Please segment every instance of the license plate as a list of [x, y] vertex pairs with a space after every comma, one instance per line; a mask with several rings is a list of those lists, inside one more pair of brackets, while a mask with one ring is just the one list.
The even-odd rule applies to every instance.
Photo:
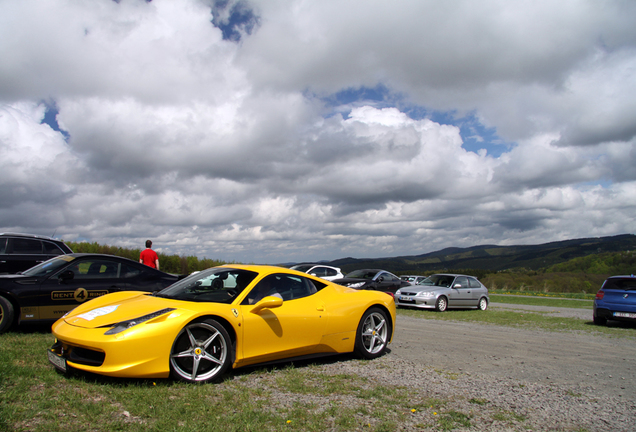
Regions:
[[51, 351], [47, 351], [48, 357], [49, 362], [59, 370], [63, 372], [67, 372], [67, 368], [66, 359], [62, 357], [57, 355]]
[[614, 312], [613, 314], [615, 317], [630, 318], [636, 318], [636, 313], [618, 312]]
[[400, 296], [399, 300], [407, 301], [411, 301], [412, 299], [412, 297], [408, 296]]

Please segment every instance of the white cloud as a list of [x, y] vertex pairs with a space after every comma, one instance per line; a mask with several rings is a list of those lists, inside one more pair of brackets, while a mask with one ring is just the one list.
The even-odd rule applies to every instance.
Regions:
[[[24, 231], [126, 246], [140, 246], [149, 237], [161, 251], [241, 261], [273, 262], [422, 253], [449, 246], [527, 243], [634, 232], [636, 101], [636, 6], [629, 2], [459, 2], [416, 1], [399, 5], [377, 1], [352, 2], [258, 1], [240, 3], [242, 8], [253, 7], [249, 35], [243, 25], [240, 42], [223, 40], [223, 32], [214, 26], [209, 1], [186, 0], [8, 1], [0, 3], [0, 199], [0, 230]], [[408, 117], [409, 108], [416, 106], [426, 113], [444, 109], [458, 116], [470, 114], [513, 146], [499, 156], [485, 150], [493, 145], [471, 125], [468, 135], [485, 148], [477, 153], [465, 150], [461, 128], [447, 121]], [[334, 94], [362, 86], [386, 88], [386, 99], [375, 103], [356, 101], [333, 107]], [[47, 106], [41, 101], [56, 102], [58, 124], [70, 138], [42, 123]], [[231, 7], [221, 10], [217, 24], [232, 25]]]

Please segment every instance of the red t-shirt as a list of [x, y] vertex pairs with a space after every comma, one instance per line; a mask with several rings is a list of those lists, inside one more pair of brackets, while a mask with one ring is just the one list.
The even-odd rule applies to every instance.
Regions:
[[157, 256], [156, 252], [151, 249], [147, 248], [148, 249], [143, 250], [140, 255], [140, 260], [141, 260], [143, 264], [147, 265], [153, 268], [156, 268], [156, 264], [155, 264], [158, 259], [158, 254]]

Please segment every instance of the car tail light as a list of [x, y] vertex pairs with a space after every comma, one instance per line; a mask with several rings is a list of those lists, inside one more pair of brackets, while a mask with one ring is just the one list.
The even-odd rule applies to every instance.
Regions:
[[596, 295], [595, 299], [598, 300], [599, 300], [603, 299], [604, 295], [604, 291], [603, 290], [599, 290]]

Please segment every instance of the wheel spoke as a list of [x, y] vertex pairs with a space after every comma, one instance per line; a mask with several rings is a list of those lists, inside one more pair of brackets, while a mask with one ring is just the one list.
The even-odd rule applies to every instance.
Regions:
[[188, 337], [190, 341], [191, 348], [193, 349], [197, 346], [197, 342], [195, 337], [193, 335], [190, 330], [190, 328], [186, 328], [186, 330]]
[[187, 350], [179, 353], [172, 354], [171, 357], [176, 358], [192, 357], [194, 356], [192, 348], [191, 348]]
[[197, 374], [199, 367], [200, 360], [200, 356], [196, 355], [194, 355], [193, 358], [193, 364], [191, 378], [194, 382], [196, 380]]
[[211, 355], [207, 352], [205, 352], [205, 354], [201, 357], [204, 359], [219, 365], [223, 364], [223, 362], [219, 359], [218, 359]]
[[208, 347], [214, 339], [216, 339], [219, 334], [218, 330], [217, 332], [210, 336], [201, 346], [207, 350]]

